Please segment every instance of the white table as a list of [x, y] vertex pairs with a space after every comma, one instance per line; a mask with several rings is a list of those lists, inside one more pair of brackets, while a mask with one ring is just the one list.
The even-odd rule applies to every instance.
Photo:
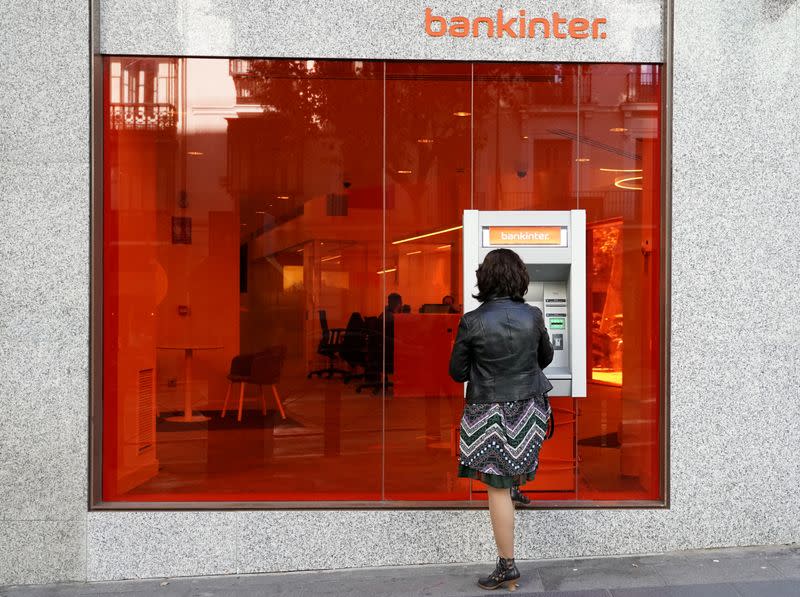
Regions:
[[170, 344], [157, 346], [158, 349], [167, 350], [183, 350], [185, 355], [184, 364], [185, 389], [184, 398], [184, 414], [166, 418], [167, 421], [187, 423], [209, 421], [210, 417], [199, 415], [193, 415], [192, 411], [191, 394], [192, 372], [192, 363], [194, 351], [205, 350], [215, 350], [222, 349], [224, 346], [214, 345], [184, 344]]

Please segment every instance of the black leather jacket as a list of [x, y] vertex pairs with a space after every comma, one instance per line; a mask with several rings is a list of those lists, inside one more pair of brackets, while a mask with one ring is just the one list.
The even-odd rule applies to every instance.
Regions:
[[468, 381], [466, 397], [468, 403], [508, 402], [532, 398], [549, 392], [553, 387], [542, 371], [553, 360], [553, 349], [545, 325], [541, 309], [502, 297], [484, 302], [480, 307], [464, 315], [461, 319], [451, 357], [449, 369], [450, 376], [457, 382]]

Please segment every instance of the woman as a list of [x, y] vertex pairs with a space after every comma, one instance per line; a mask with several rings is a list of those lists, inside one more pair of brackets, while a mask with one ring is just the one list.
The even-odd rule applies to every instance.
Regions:
[[495, 589], [504, 585], [513, 591], [520, 574], [514, 562], [514, 509], [510, 489], [533, 479], [538, 465], [538, 454], [546, 433], [551, 411], [546, 395], [553, 387], [542, 371], [553, 359], [553, 350], [540, 309], [526, 304], [522, 299], [530, 284], [527, 269], [517, 254], [507, 248], [490, 251], [477, 271], [478, 294], [474, 297], [483, 304], [462, 317], [450, 361], [450, 375], [457, 382], [467, 381], [466, 403], [461, 423], [459, 476], [479, 480], [487, 485], [490, 516], [499, 558], [495, 570], [487, 577], [481, 578], [478, 583], [483, 589]]

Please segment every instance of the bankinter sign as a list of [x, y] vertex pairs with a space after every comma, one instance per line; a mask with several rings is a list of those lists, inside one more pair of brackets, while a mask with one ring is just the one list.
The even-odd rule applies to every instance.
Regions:
[[562, 246], [562, 228], [557, 226], [551, 227], [538, 226], [534, 227], [488, 227], [489, 239], [488, 246], [518, 246], [539, 245]]
[[498, 9], [495, 17], [482, 16], [471, 19], [464, 16], [447, 17], [433, 14], [432, 8], [425, 8], [425, 31], [428, 36], [435, 37], [449, 36], [458, 38], [473, 37], [504, 38], [538, 38], [536, 37], [563, 39], [569, 38], [578, 39], [605, 39], [607, 34], [603, 29], [607, 22], [605, 18], [588, 19], [584, 18], [565, 19], [557, 12], [552, 13], [552, 18], [529, 18], [525, 10], [519, 10], [518, 15], [508, 18], [502, 9]]

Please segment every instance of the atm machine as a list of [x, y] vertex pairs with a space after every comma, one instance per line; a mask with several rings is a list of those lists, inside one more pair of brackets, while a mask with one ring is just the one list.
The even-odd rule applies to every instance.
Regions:
[[553, 362], [543, 371], [554, 387], [549, 396], [555, 414], [556, 430], [553, 438], [545, 442], [540, 458], [541, 464], [536, 480], [527, 489], [537, 491], [574, 492], [576, 484], [576, 462], [575, 441], [576, 399], [586, 397], [587, 388], [586, 248], [586, 218], [584, 210], [558, 211], [489, 211], [465, 210], [463, 216], [463, 264], [464, 312], [476, 309], [480, 304], [471, 296], [477, 293], [476, 270], [488, 252], [498, 248], [508, 248], [519, 254], [526, 266], [531, 280], [525, 298], [526, 302], [541, 309], [554, 350]]

